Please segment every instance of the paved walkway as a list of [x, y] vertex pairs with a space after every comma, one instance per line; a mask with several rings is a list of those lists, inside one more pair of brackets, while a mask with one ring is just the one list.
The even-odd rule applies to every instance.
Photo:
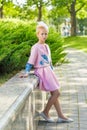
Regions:
[[[61, 96], [60, 98], [63, 111], [65, 114], [66, 115], [74, 119], [74, 122], [70, 123], [53, 123], [39, 122], [38, 129], [39, 130], [87, 130], [87, 54], [81, 51], [76, 50], [72, 49], [68, 49], [70, 50], [67, 50], [67, 58], [68, 58], [70, 62], [68, 64], [64, 64], [61, 66], [55, 68], [55, 72], [57, 76], [61, 86]], [[55, 112], [54, 107], [51, 111], [51, 116], [52, 114], [53, 118], [57, 119], [56, 110]]]

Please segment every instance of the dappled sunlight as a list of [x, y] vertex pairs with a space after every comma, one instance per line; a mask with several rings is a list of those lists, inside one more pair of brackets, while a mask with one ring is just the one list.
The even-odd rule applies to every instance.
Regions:
[[77, 90], [73, 89], [69, 90], [63, 90], [62, 93], [68, 93], [73, 94], [79, 92]]
[[78, 73], [79, 72], [83, 74], [84, 73], [85, 74], [86, 73], [87, 75], [87, 68], [82, 68], [78, 69]]
[[79, 107], [83, 108], [87, 108], [87, 103], [83, 102], [80, 102], [78, 103]]
[[80, 84], [79, 80], [80, 81], [82, 81], [84, 79], [85, 80], [87, 78], [82, 77], [84, 78], [80, 77], [75, 78], [77, 77], [73, 78], [73, 82], [74, 82], [78, 81], [79, 83]]

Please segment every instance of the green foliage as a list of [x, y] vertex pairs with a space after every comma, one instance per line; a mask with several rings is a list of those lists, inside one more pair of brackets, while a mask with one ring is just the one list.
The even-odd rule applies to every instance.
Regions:
[[[37, 42], [37, 38], [35, 32], [35, 28], [36, 24], [34, 23], [25, 22], [20, 20], [21, 21], [16, 20], [12, 21], [7, 20], [4, 20], [0, 21], [0, 72], [5, 73], [3, 72], [7, 72], [8, 73], [13, 71], [14, 70], [18, 70], [23, 69], [28, 59], [30, 52], [31, 46]], [[62, 44], [63, 44], [61, 37], [55, 31], [51, 29], [49, 35], [47, 42], [50, 46], [52, 54], [53, 64], [56, 64], [58, 62], [63, 62], [65, 57], [64, 49]]]
[[47, 42], [49, 45], [51, 50], [52, 60], [53, 64], [55, 65], [59, 63], [59, 64], [65, 61], [65, 55], [66, 55], [64, 51], [63, 42], [63, 40], [60, 36], [55, 30], [51, 29], [50, 28], [49, 38], [48, 36]]

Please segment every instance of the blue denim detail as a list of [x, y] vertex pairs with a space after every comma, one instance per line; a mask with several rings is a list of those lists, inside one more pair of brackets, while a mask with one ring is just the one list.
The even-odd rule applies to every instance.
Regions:
[[45, 55], [40, 55], [47, 61], [48, 61], [48, 57], [44, 54]]
[[27, 63], [25, 67], [25, 71], [28, 72], [30, 71], [33, 66], [32, 64]]
[[42, 61], [40, 61], [40, 65], [44, 65], [44, 62]]

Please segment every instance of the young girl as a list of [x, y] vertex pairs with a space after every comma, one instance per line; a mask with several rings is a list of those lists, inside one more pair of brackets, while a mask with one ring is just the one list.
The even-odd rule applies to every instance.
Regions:
[[50, 92], [51, 96], [49, 99], [47, 104], [43, 111], [43, 112], [40, 113], [40, 117], [41, 115], [46, 121], [50, 122], [54, 122], [54, 120], [50, 118], [49, 113], [49, 111], [52, 105], [54, 105], [57, 112], [58, 117], [57, 122], [69, 122], [73, 121], [72, 119], [65, 117], [61, 109], [61, 107], [59, 101], [60, 92], [59, 89], [59, 84], [57, 80], [53, 71], [51, 57], [49, 46], [45, 43], [45, 41], [47, 38], [49, 30], [48, 31], [48, 26], [43, 22], [39, 22], [36, 29], [37, 39], [38, 37], [38, 42], [34, 45], [33, 46], [31, 49], [31, 53], [28, 61], [26, 65], [26, 70], [25, 68], [26, 73], [25, 74], [20, 76], [21, 78], [23, 77], [27, 77], [29, 73], [30, 69], [31, 71], [32, 66], [34, 67], [35, 71], [34, 70], [35, 75], [39, 77], [39, 89], [43, 90], [47, 92]]

